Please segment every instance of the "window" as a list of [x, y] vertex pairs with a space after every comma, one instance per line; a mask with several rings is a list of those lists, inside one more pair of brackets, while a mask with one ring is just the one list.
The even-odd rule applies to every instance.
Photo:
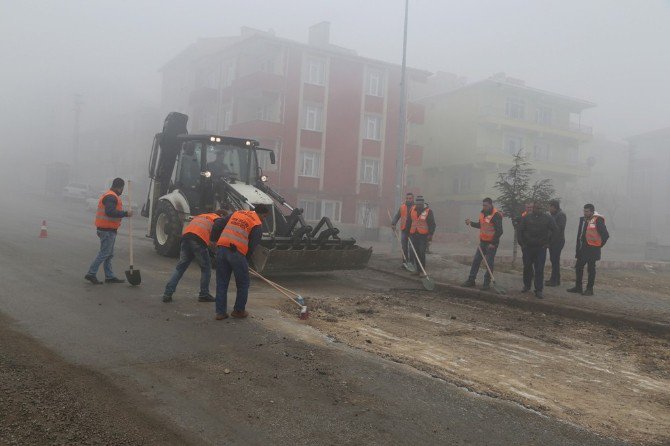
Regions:
[[579, 155], [578, 148], [569, 148], [567, 151], [567, 158], [568, 164], [574, 165], [578, 164], [579, 160]]
[[231, 86], [235, 78], [235, 65], [231, 62], [225, 69], [224, 82], [224, 86], [226, 87]]
[[552, 121], [552, 111], [550, 108], [546, 107], [538, 107], [537, 111], [536, 112], [536, 121], [538, 124], [547, 125], [551, 125]]
[[516, 155], [523, 147], [523, 137], [518, 135], [506, 135], [504, 141], [504, 152], [512, 155]]
[[314, 200], [298, 200], [298, 207], [303, 209], [303, 216], [305, 220], [311, 221], [315, 221], [320, 220], [320, 207], [318, 201]]
[[551, 155], [549, 144], [545, 141], [537, 141], [534, 147], [533, 156], [535, 160], [546, 161], [550, 160], [550, 153]]
[[381, 134], [382, 118], [378, 115], [374, 115], [366, 114], [364, 120], [364, 138], [372, 140], [381, 140]]
[[367, 202], [359, 202], [357, 208], [357, 224], [366, 228], [374, 228], [378, 226], [378, 206], [374, 204]]
[[303, 129], [315, 131], [322, 131], [322, 123], [323, 107], [316, 105], [306, 105], [304, 108], [304, 120]]
[[321, 204], [321, 211], [322, 209], [321, 216], [324, 217], [328, 217], [331, 221], [336, 222], [340, 222], [341, 218], [341, 202], [339, 201], [327, 200], [323, 200]]
[[319, 85], [325, 85], [325, 63], [323, 60], [311, 58], [307, 60], [306, 69], [306, 81], [308, 84]]
[[506, 102], [505, 116], [512, 119], [524, 119], [525, 111], [525, 104], [523, 100], [519, 98], [513, 98], [509, 97]]
[[232, 106], [225, 106], [223, 110], [223, 130], [225, 131], [229, 130], [230, 127], [232, 123]]
[[300, 156], [299, 175], [301, 176], [318, 178], [320, 175], [320, 160], [321, 158], [320, 153], [311, 151], [301, 151]]
[[372, 184], [379, 184], [379, 179], [380, 161], [376, 159], [363, 158], [361, 163], [360, 180], [361, 183]]
[[459, 177], [453, 178], [452, 189], [453, 194], [458, 194], [469, 193], [471, 186], [470, 181], [470, 177], [465, 178]]
[[366, 86], [365, 90], [367, 95], [380, 97], [384, 97], [384, 77], [383, 72], [376, 70], [371, 70], [367, 72], [366, 81]]

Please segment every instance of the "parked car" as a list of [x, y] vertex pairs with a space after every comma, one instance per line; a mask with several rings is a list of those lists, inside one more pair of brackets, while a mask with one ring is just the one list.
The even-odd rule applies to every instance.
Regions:
[[80, 200], [84, 200], [92, 195], [92, 189], [90, 185], [82, 183], [69, 183], [63, 190], [63, 196], [66, 198]]

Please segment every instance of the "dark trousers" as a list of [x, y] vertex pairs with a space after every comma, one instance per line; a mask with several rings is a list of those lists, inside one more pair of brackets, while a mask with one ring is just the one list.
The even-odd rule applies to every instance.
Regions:
[[551, 264], [551, 275], [549, 281], [557, 285], [560, 285], [560, 261], [561, 253], [565, 243], [565, 240], [559, 244], [554, 245], [549, 248], [549, 252]]
[[231, 275], [234, 273], [237, 291], [235, 303], [233, 309], [237, 311], [245, 311], [250, 283], [248, 262], [245, 256], [238, 252], [225, 247], [219, 247], [216, 256], [216, 296], [215, 305], [217, 314], [222, 314], [227, 313], [227, 293], [230, 281]]
[[409, 253], [408, 241], [409, 237], [409, 232], [407, 231], [401, 231], [400, 234], [401, 245], [402, 253], [403, 251], [405, 261], [409, 262], [410, 258]]
[[[415, 250], [419, 260], [425, 269], [426, 267], [426, 256], [427, 238], [427, 234], [420, 234], [416, 233], [414, 234], [410, 234], [410, 238]], [[417, 265], [417, 270], [421, 272], [421, 269], [417, 263], [415, 258], [414, 253], [410, 248], [412, 262]]]
[[[473, 282], [475, 281], [483, 259], [479, 249], [477, 249], [474, 255], [468, 280]], [[480, 246], [485, 255], [486, 260], [490, 268], [492, 272], [494, 268], [494, 260], [497, 248], [489, 249], [490, 243], [486, 242], [480, 242]], [[485, 269], [484, 280], [485, 283], [490, 283], [491, 277], [487, 269], [486, 271]]]
[[208, 248], [204, 244], [189, 238], [183, 238], [181, 242], [180, 252], [180, 256], [174, 272], [166, 286], [164, 294], [172, 296], [176, 289], [177, 285], [185, 272], [193, 260], [197, 259], [201, 269], [200, 292], [200, 296], [207, 296], [209, 293], [209, 289], [211, 273], [211, 266]]
[[594, 286], [596, 274], [596, 259], [590, 259], [578, 258], [576, 262], [575, 268], [576, 272], [576, 286], [578, 289], [582, 289], [584, 267], [586, 264], [588, 273], [587, 284], [587, 289], [592, 289]]
[[544, 270], [546, 259], [547, 249], [543, 247], [526, 246], [524, 249], [524, 255], [523, 281], [525, 288], [530, 288], [534, 277], [535, 289], [537, 291], [543, 291], [544, 282]]

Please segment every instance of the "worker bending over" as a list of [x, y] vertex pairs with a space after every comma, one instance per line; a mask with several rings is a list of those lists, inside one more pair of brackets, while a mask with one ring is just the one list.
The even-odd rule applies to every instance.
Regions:
[[[487, 197], [482, 202], [482, 209], [479, 216], [478, 222], [473, 222], [469, 219], [464, 220], [466, 225], [474, 228], [478, 228], [480, 232], [480, 242], [479, 247], [476, 251], [473, 259], [468, 279], [461, 285], [465, 287], [474, 287], [476, 278], [483, 258], [481, 252], [483, 252], [489, 267], [492, 273], [494, 266], [494, 261], [500, 238], [503, 234], [502, 213], [493, 207], [492, 199]], [[484, 275], [483, 290], [490, 290], [491, 276], [487, 268]]]
[[269, 215], [270, 207], [262, 204], [256, 204], [253, 211], [240, 210], [225, 218], [215, 221], [210, 238], [211, 243], [216, 245], [216, 314], [216, 320], [222, 320], [229, 317], [227, 310], [227, 294], [232, 273], [235, 277], [237, 293], [233, 310], [230, 315], [235, 318], [246, 318], [248, 313], [245, 309], [248, 297], [248, 291], [250, 283], [248, 262], [262, 238], [262, 221]]
[[212, 213], [206, 213], [195, 216], [183, 230], [181, 242], [179, 259], [174, 271], [166, 286], [162, 301], [167, 303], [172, 301], [172, 296], [176, 290], [177, 285], [185, 272], [193, 260], [197, 258], [201, 270], [200, 289], [198, 297], [198, 302], [214, 302], [214, 297], [210, 294], [209, 290], [211, 275], [211, 264], [208, 246], [211, 236], [212, 229], [216, 220], [227, 214], [226, 210], [218, 210]]

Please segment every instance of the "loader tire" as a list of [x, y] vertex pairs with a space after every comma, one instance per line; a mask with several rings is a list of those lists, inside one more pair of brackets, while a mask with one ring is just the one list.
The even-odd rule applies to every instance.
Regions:
[[174, 257], [179, 256], [182, 226], [178, 213], [168, 201], [161, 200], [158, 204], [155, 218], [153, 236], [154, 246], [156, 251], [163, 256]]

